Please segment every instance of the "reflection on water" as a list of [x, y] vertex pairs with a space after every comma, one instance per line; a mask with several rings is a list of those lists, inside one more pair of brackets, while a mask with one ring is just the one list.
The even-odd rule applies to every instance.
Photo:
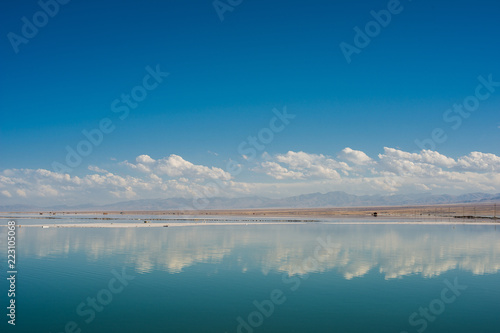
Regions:
[[[21, 228], [18, 233], [20, 254], [27, 257], [48, 258], [66, 257], [72, 254], [83, 254], [87, 260], [94, 263], [107, 257], [130, 266], [140, 273], [163, 271], [176, 274], [198, 263], [216, 263], [217, 269], [228, 268], [242, 272], [259, 271], [266, 276], [270, 272], [284, 272], [290, 275], [318, 272], [335, 271], [346, 279], [365, 276], [368, 272], [379, 272], [388, 280], [416, 274], [426, 277], [434, 277], [456, 268], [478, 275], [498, 272], [500, 268], [500, 235], [493, 226], [403, 225], [339, 225], [307, 224], [303, 225], [282, 225], [210, 226], [144, 229], [97, 229], [57, 228], [47, 229]], [[304, 259], [313, 255], [318, 243], [318, 237], [329, 242], [333, 250], [319, 266], [304, 265]]]

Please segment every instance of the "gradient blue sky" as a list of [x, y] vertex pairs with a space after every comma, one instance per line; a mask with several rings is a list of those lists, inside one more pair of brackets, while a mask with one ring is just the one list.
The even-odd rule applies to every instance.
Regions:
[[[434, 128], [441, 127], [449, 138], [435, 149], [442, 154], [456, 159], [475, 151], [500, 155], [500, 87], [456, 131], [443, 121], [443, 112], [474, 92], [479, 74], [500, 81], [500, 4], [496, 1], [400, 1], [404, 8], [348, 65], [339, 48], [341, 42], [353, 43], [355, 25], [362, 27], [371, 20], [370, 11], [386, 9], [388, 1], [244, 1], [220, 21], [211, 1], [83, 1], [73, 0], [61, 6], [59, 11], [16, 55], [7, 37], [8, 32], [20, 33], [23, 16], [31, 18], [40, 8], [36, 1], [3, 1], [0, 5], [1, 36], [0, 123], [0, 169], [50, 169], [53, 161], [64, 161], [66, 145], [75, 146], [83, 137], [80, 131], [97, 127], [101, 118], [110, 117], [117, 127], [73, 173], [82, 176], [90, 165], [109, 166], [111, 156], [118, 161], [133, 160], [144, 153], [156, 159], [176, 154], [195, 164], [224, 168], [227, 159], [243, 161], [237, 150], [238, 144], [268, 124], [274, 108], [286, 108], [297, 118], [265, 148], [271, 156], [292, 151], [335, 156], [346, 147], [362, 151], [374, 158], [388, 146], [408, 152], [419, 150], [413, 140], [428, 138]], [[171, 75], [122, 121], [110, 109], [111, 102], [141, 82], [147, 66], [157, 66]]]

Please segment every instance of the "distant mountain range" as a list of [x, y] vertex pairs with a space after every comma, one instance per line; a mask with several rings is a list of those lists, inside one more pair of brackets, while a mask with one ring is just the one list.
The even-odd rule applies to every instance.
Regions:
[[177, 198], [163, 199], [147, 199], [127, 201], [104, 205], [93, 205], [89, 204], [73, 206], [61, 205], [46, 207], [40, 207], [32, 205], [10, 205], [0, 206], [0, 211], [5, 212], [50, 211], [88, 211], [95, 210], [99, 211], [138, 210], [144, 211], [149, 210], [190, 210], [198, 208], [207, 210], [212, 209], [248, 209], [271, 208], [323, 208], [346, 207], [379, 206], [399, 206], [470, 203], [500, 202], [500, 194], [473, 193], [461, 195], [440, 195], [418, 194], [396, 195], [354, 195], [339, 191], [324, 193], [315, 193], [289, 197], [281, 199], [273, 199], [262, 197], [225, 198], [221, 197], [210, 198], [199, 202], [204, 204], [195, 208], [192, 199]]

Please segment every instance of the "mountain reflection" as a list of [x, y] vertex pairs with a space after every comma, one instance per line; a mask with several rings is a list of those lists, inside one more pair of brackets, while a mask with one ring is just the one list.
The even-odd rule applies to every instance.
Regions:
[[[500, 268], [500, 235], [493, 226], [393, 225], [333, 225], [309, 224], [303, 225], [210, 226], [142, 229], [101, 229], [55, 228], [47, 229], [21, 228], [18, 233], [22, 245], [18, 250], [21, 255], [39, 258], [64, 257], [76, 253], [83, 254], [88, 261], [98, 261], [106, 258], [132, 266], [137, 272], [145, 273], [157, 270], [163, 270], [173, 274], [179, 273], [200, 263], [217, 264], [213, 267], [243, 271], [259, 270], [266, 275], [271, 272], [284, 272], [290, 275], [332, 271], [338, 272], [346, 279], [361, 277], [371, 271], [379, 271], [387, 280], [415, 274], [425, 277], [433, 277], [455, 268], [477, 274], [497, 273]], [[331, 251], [317, 267], [303, 264], [305, 259], [312, 257], [318, 245], [318, 237], [325, 240], [330, 236]]]

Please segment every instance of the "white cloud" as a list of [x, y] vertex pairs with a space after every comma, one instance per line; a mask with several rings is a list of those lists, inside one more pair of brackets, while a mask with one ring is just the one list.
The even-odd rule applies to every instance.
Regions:
[[141, 155], [136, 158], [136, 162], [146, 164], [150, 164], [155, 162], [154, 158], [153, 160], [149, 155]]
[[[273, 165], [274, 169], [278, 169], [279, 166], [286, 170], [290, 170], [295, 175], [302, 175], [298, 178], [311, 178], [334, 179], [339, 179], [340, 177], [338, 170], [345, 172], [351, 169], [348, 164], [344, 162], [340, 162], [321, 154], [309, 154], [301, 151], [297, 152], [290, 151], [285, 154], [279, 154], [275, 156], [275, 160]], [[286, 167], [279, 165], [278, 162], [286, 165]], [[274, 177], [277, 179], [283, 179], [281, 178]], [[261, 166], [265, 169], [264, 165]]]
[[108, 171], [100, 168], [96, 166], [90, 165], [88, 166], [88, 170], [100, 173], [108, 173]]
[[458, 159], [458, 164], [462, 169], [469, 170], [492, 171], [500, 171], [500, 157], [490, 153], [472, 152], [467, 156], [464, 156]]
[[[188, 198], [213, 196], [215, 192], [222, 196], [242, 195], [248, 192], [248, 187], [243, 184], [231, 181], [231, 175], [223, 169], [194, 164], [177, 155], [155, 160], [147, 155], [139, 155], [134, 163], [124, 162], [113, 165], [120, 171], [114, 173], [94, 165], [88, 166], [89, 173], [81, 176], [59, 173], [44, 169], [7, 169], [0, 172], [0, 183], [1, 195], [9, 201], [1, 204], [17, 203], [21, 202], [38, 205], [42, 205], [95, 203], [99, 204], [115, 202], [119, 199], [130, 199], [180, 197]], [[139, 171], [139, 174], [131, 175], [132, 171]], [[124, 165], [129, 168], [119, 168]]]
[[275, 162], [263, 162], [260, 169], [257, 168], [256, 171], [260, 171], [274, 178], [279, 180], [284, 179], [300, 179], [304, 178], [304, 174], [300, 172], [291, 171]]
[[354, 164], [359, 165], [364, 165], [368, 164], [372, 162], [372, 159], [367, 155], [363, 152], [358, 150], [354, 150], [348, 147], [346, 147], [338, 154], [338, 158], [346, 160]]
[[414, 162], [425, 163], [434, 165], [438, 166], [451, 167], [455, 166], [457, 163], [454, 159], [441, 154], [435, 151], [423, 150], [419, 153], [411, 153], [399, 150], [392, 148], [384, 147], [384, 154], [379, 154], [379, 159], [388, 159], [393, 160]]
[[[378, 155], [378, 159], [374, 160], [364, 153], [347, 147], [338, 154], [338, 158], [347, 161], [352, 164], [337, 161], [324, 155], [310, 154], [303, 152], [289, 152], [283, 155], [279, 154], [274, 156], [266, 155], [266, 161], [260, 163], [260, 167], [253, 169], [279, 180], [294, 179], [296, 191], [302, 193], [338, 190], [359, 194], [434, 191], [453, 194], [480, 191], [495, 193], [500, 191], [500, 176], [497, 172], [500, 168], [500, 157], [495, 155], [476, 152], [471, 153], [456, 160], [435, 151], [426, 150], [416, 153], [412, 153], [393, 148], [385, 147], [383, 153]], [[302, 192], [298, 190], [302, 185]], [[292, 192], [285, 190], [286, 194]], [[301, 174], [292, 174], [296, 172]]]
[[152, 159], [149, 155], [141, 155], [136, 158], [136, 164], [127, 162], [129, 161], [122, 162], [127, 166], [140, 172], [151, 173], [158, 175], [166, 175], [170, 177], [197, 177], [203, 179], [207, 178], [210, 179], [218, 179], [227, 180], [231, 179], [231, 174], [220, 168], [203, 166], [204, 165], [197, 165], [185, 160], [180, 156], [173, 154], [168, 157], [157, 160]]
[[21, 189], [17, 189], [16, 192], [20, 197], [26, 197], [27, 195], [25, 190]]
[[[361, 151], [345, 148], [337, 155], [341, 162], [326, 155], [290, 151], [285, 154], [271, 155], [265, 152], [255, 164], [241, 163], [245, 171], [234, 179], [229, 172], [214, 166], [197, 165], [177, 155], [154, 159], [147, 155], [139, 155], [134, 162], [106, 163], [108, 171], [94, 165], [88, 167], [88, 173], [79, 175], [64, 174], [42, 169], [12, 169], [0, 170], [0, 192], [3, 204], [27, 203], [41, 205], [96, 203], [100, 204], [129, 199], [165, 198], [172, 197], [194, 198], [218, 196], [230, 197], [255, 195], [281, 197], [315, 192], [344, 191], [355, 194], [376, 194], [425, 192], [458, 194], [476, 192], [500, 193], [500, 157], [491, 153], [473, 152], [455, 159], [434, 151], [425, 150], [415, 153], [387, 147], [374, 159]], [[254, 181], [256, 175], [251, 171], [263, 174], [265, 181], [259, 183]]]

